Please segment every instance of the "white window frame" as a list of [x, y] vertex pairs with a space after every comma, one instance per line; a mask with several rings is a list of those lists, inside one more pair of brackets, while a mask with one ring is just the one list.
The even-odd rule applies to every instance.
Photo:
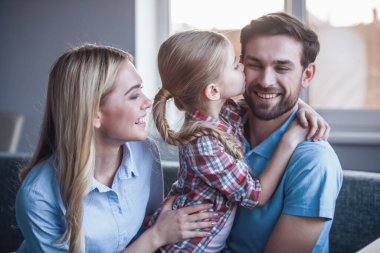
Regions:
[[168, 37], [169, 33], [170, 18], [169, 7], [170, 5], [169, 0], [135, 0], [135, 19], [136, 23], [135, 36], [135, 66], [143, 79], [144, 93], [151, 99], [157, 92], [159, 87], [160, 81], [157, 68], [157, 55], [160, 44]]

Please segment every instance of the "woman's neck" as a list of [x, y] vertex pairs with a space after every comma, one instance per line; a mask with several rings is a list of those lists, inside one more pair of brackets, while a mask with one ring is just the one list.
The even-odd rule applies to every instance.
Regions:
[[105, 147], [97, 144], [96, 148], [95, 163], [95, 179], [101, 183], [111, 188], [115, 175], [121, 163], [123, 155], [123, 146], [113, 147]]

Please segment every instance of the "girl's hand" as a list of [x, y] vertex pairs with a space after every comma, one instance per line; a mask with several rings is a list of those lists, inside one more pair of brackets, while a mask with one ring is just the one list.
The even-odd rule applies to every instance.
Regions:
[[206, 211], [212, 207], [212, 204], [203, 204], [186, 207], [175, 210], [170, 210], [174, 203], [175, 195], [166, 200], [162, 208], [162, 210], [156, 222], [152, 228], [155, 231], [153, 239], [156, 239], [156, 245], [161, 247], [167, 244], [175, 243], [187, 239], [195, 237], [203, 237], [208, 236], [212, 227], [216, 224], [214, 220], [219, 217], [218, 213]]
[[287, 143], [289, 149], [294, 150], [299, 143], [305, 140], [306, 140], [306, 136], [309, 130], [310, 129], [302, 127], [300, 124], [297, 120], [293, 120], [284, 134], [282, 138], [283, 142]]
[[305, 103], [304, 103], [300, 98], [298, 102], [299, 108], [297, 115], [298, 120], [301, 125], [305, 128], [309, 127], [309, 130], [306, 139], [311, 139], [314, 141], [325, 141], [328, 139], [329, 135], [331, 129], [329, 125], [322, 116], [317, 113], [314, 109]]

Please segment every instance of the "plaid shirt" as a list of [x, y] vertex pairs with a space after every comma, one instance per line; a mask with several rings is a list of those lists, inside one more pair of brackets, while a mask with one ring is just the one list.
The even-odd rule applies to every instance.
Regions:
[[[202, 136], [184, 146], [179, 148], [179, 152], [180, 168], [177, 182], [173, 184], [169, 195], [178, 195], [173, 205], [173, 210], [187, 206], [203, 203], [212, 203], [214, 211], [222, 214], [208, 237], [191, 239], [163, 247], [160, 251], [173, 253], [186, 252], [203, 252], [213, 237], [220, 232], [230, 215], [234, 206], [238, 204], [245, 207], [251, 208], [257, 205], [259, 196], [261, 191], [261, 186], [258, 179], [252, 179], [248, 172], [249, 168], [246, 164], [227, 153], [221, 142], [216, 138], [212, 136]], [[245, 110], [232, 100], [227, 100], [221, 111], [220, 116], [221, 120], [207, 116], [198, 111], [186, 114], [186, 120], [191, 123], [192, 122], [204, 121], [217, 127], [222, 130], [235, 136], [243, 148], [243, 131], [242, 116]], [[155, 214], [155, 219], [159, 216]]]

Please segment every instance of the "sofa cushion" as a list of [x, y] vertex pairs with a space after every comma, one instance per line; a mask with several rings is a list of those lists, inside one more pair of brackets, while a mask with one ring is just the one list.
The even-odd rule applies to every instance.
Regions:
[[339, 194], [336, 205], [335, 215], [330, 234], [330, 253], [345, 253], [356, 252], [379, 237], [380, 237], [380, 173], [376, 173], [357, 171], [343, 170], [344, 178], [342, 188]]
[[16, 222], [15, 213], [15, 199], [18, 188], [20, 184], [18, 177], [19, 170], [31, 158], [25, 154], [16, 154], [0, 153], [0, 176], [1, 180], [0, 187], [0, 246], [0, 252], [8, 252], [15, 251], [18, 247], [23, 239], [21, 232]]

